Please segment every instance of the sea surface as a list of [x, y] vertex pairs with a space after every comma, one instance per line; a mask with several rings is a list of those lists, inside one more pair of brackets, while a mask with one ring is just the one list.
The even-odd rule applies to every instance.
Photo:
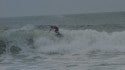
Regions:
[[[0, 18], [0, 70], [125, 70], [125, 12], [106, 12], [104, 13], [99, 13], [77, 14], [62, 15], [44, 16], [32, 16], [16, 17]], [[59, 30], [62, 35], [61, 37], [56, 36], [56, 34], [52, 31], [49, 32], [50, 27], [47, 25], [54, 25], [59, 27]]]

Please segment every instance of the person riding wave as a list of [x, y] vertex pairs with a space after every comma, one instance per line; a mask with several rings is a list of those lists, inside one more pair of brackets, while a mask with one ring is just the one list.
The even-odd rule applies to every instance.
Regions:
[[59, 31], [59, 28], [56, 26], [50, 26], [50, 28], [49, 32], [53, 30], [55, 31], [53, 32], [55, 32], [57, 36], [61, 36], [62, 35]]

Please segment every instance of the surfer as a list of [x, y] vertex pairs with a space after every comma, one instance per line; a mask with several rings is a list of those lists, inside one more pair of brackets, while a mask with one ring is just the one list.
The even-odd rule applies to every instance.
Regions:
[[54, 30], [54, 31], [57, 35], [59, 32], [59, 28], [56, 26], [50, 26], [50, 28], [49, 32], [53, 30]]
[[53, 32], [55, 32], [57, 36], [61, 36], [63, 34], [60, 34], [59, 29], [57, 26], [50, 26], [50, 28], [49, 32], [53, 30], [55, 31]]

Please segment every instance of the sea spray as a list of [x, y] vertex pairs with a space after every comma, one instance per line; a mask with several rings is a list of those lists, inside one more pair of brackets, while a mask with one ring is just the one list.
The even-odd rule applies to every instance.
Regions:
[[114, 49], [123, 50], [124, 48], [125, 36], [124, 38], [125, 33], [124, 31], [120, 32], [106, 33], [108, 32], [97, 32], [99, 31], [88, 29], [90, 30], [68, 30], [62, 29], [60, 30], [64, 37], [60, 38], [56, 37], [54, 33], [43, 30], [35, 29], [30, 29], [26, 30], [26, 28], [24, 29], [20, 28], [22, 29], [10, 30], [6, 30], [1, 37], [4, 39], [6, 39], [5, 42], [6, 41], [4, 45], [4, 41], [2, 41], [1, 39], [1, 45], [3, 45], [9, 47], [10, 50], [10, 47], [12, 51], [12, 47], [17, 47], [19, 51], [19, 49], [23, 52], [29, 52], [32, 50], [30, 49], [38, 50], [40, 52], [58, 52], [62, 53], [67, 51], [68, 52], [76, 52], [82, 50], [94, 48], [110, 50], [109, 49]]

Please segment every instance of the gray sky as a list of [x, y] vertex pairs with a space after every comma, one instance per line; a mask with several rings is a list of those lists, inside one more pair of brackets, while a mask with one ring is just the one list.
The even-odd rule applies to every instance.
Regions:
[[44, 15], [53, 15], [70, 14], [84, 13], [97, 12], [103, 12], [120, 11], [125, 11], [125, 0], [0, 0], [0, 17], [8, 17], [23, 16], [27, 16]]

